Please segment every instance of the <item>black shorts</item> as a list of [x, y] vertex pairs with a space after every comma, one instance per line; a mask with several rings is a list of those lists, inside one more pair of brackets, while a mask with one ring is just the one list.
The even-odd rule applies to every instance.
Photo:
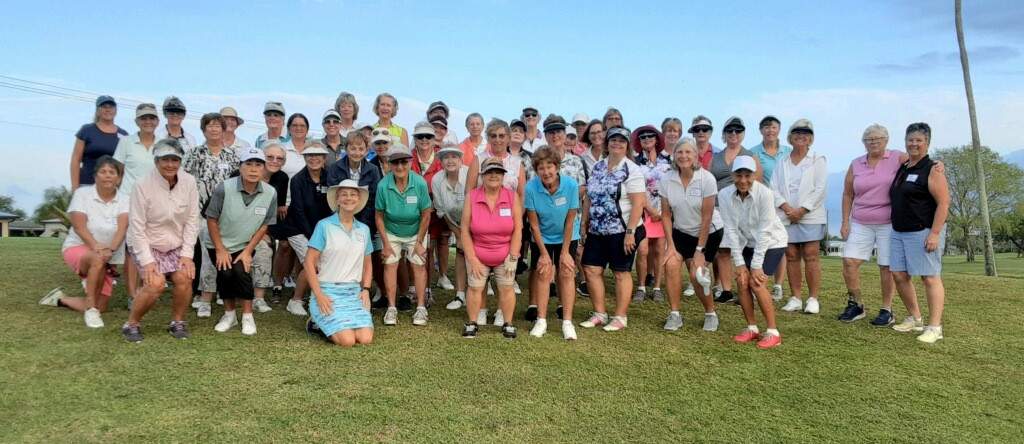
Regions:
[[[581, 261], [582, 265], [599, 267], [603, 268], [607, 267], [614, 272], [628, 272], [632, 271], [636, 250], [628, 254], [625, 253], [624, 246], [625, 233], [611, 235], [589, 234], [587, 237]], [[635, 239], [637, 247], [645, 237], [645, 231], [642, 225], [636, 228]]]
[[[559, 260], [564, 244], [544, 244], [545, 248], [552, 261], [553, 265], [557, 268], [559, 264]], [[534, 242], [530, 242], [531, 255], [530, 264], [530, 270], [536, 270], [540, 255], [539, 246]], [[578, 241], [573, 240], [570, 244], [570, 254], [574, 260], [577, 258]]]
[[[230, 254], [232, 264], [231, 268], [227, 270], [217, 270], [216, 282], [217, 290], [222, 299], [235, 299], [254, 300], [253, 283], [251, 274], [245, 271], [244, 266], [241, 261], [236, 263], [235, 259], [240, 255], [241, 251]], [[216, 267], [216, 251], [213, 249], [207, 249], [211, 259]]]
[[[696, 250], [698, 238], [687, 234], [673, 228], [672, 233], [672, 238], [677, 252], [686, 260], [693, 259]], [[706, 262], [712, 263], [714, 260], [724, 235], [724, 229], [721, 229], [709, 234], [706, 240], [705, 248], [703, 253]]]
[[[780, 263], [785, 254], [786, 248], [784, 247], [767, 249], [764, 257], [762, 269], [766, 274], [772, 274], [777, 270]], [[748, 269], [750, 269], [754, 251], [754, 249], [749, 247], [745, 247], [742, 252], [744, 261]]]

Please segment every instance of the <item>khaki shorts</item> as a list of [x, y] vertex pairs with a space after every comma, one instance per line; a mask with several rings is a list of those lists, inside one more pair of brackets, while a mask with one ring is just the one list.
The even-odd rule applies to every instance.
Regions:
[[467, 278], [469, 287], [474, 288], [483, 288], [486, 283], [488, 275], [493, 275], [496, 285], [503, 288], [512, 287], [515, 282], [515, 272], [517, 263], [506, 260], [497, 266], [493, 267], [484, 266], [484, 278], [476, 278], [471, 271], [473, 267], [467, 262], [467, 268], [468, 274]]
[[[391, 233], [384, 233], [392, 248], [393, 254], [383, 258], [383, 264], [388, 265], [398, 263], [403, 254], [412, 265], [421, 266], [425, 264], [425, 258], [415, 254], [416, 240], [416, 236], [408, 237], [403, 237], [395, 235]], [[426, 250], [429, 240], [429, 236], [425, 236], [421, 243]]]

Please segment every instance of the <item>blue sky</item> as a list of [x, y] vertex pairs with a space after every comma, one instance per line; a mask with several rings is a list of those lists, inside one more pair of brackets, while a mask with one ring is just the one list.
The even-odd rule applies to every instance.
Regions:
[[[786, 124], [799, 117], [809, 117], [817, 127], [816, 149], [829, 156], [831, 171], [841, 171], [861, 151], [860, 133], [869, 123], [882, 122], [896, 135], [911, 121], [928, 121], [935, 127], [934, 147], [968, 143], [970, 136], [952, 18], [952, 1], [737, 1], [731, 2], [321, 1], [120, 2], [19, 2], [5, 6], [5, 25], [0, 31], [4, 64], [0, 75], [156, 103], [172, 93], [183, 98], [191, 111], [204, 112], [232, 104], [250, 121], [238, 133], [251, 141], [258, 132], [262, 103], [273, 98], [317, 121], [341, 89], [355, 93], [362, 104], [361, 121], [371, 120], [370, 105], [375, 94], [386, 90], [400, 98], [399, 123], [409, 127], [422, 117], [425, 103], [441, 98], [454, 109], [453, 128], [464, 137], [461, 120], [469, 111], [509, 119], [527, 104], [568, 117], [578, 111], [597, 118], [609, 105], [622, 109], [628, 126], [659, 122], [668, 115], [688, 120], [700, 112], [719, 122], [736, 113], [753, 128], [765, 113], [777, 114]], [[91, 118], [92, 104], [0, 87], [0, 148], [9, 160], [0, 165], [0, 194], [14, 195], [19, 205], [30, 211], [38, 203], [44, 187], [68, 183], [67, 162], [75, 130]], [[1024, 147], [1018, 126], [1024, 111], [1024, 8], [1017, 0], [967, 1], [964, 10], [983, 142], [1005, 152]], [[135, 131], [129, 109], [121, 109], [117, 122], [124, 128]], [[750, 130], [745, 145], [757, 144], [760, 135]], [[199, 133], [194, 120], [186, 128]], [[898, 136], [891, 147], [900, 148]]]

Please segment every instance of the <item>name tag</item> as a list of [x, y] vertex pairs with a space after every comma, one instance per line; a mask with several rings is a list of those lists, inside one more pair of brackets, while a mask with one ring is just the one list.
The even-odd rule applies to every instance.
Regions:
[[357, 243], [361, 244], [365, 244], [365, 238], [362, 234], [358, 233], [357, 233], [353, 235], [353, 240]]
[[560, 197], [555, 198], [554, 203], [555, 206], [565, 206], [567, 203], [567, 198], [563, 196], [558, 196]]
[[418, 202], [418, 196], [414, 195], [411, 195], [406, 197], [406, 203], [409, 204], [417, 204]]
[[918, 174], [910, 174], [909, 176], [908, 174], [906, 181], [909, 182], [916, 182], [918, 178]]
[[218, 163], [218, 169], [222, 172], [227, 172], [229, 169], [229, 164], [225, 163]]
[[512, 212], [511, 208], [500, 208], [499, 211], [499, 216], [502, 217], [510, 217], [512, 216]]
[[701, 190], [697, 188], [692, 188], [687, 191], [687, 196], [696, 197], [701, 197], [702, 195]]
[[258, 207], [254, 209], [255, 215], [260, 216], [265, 216], [267, 213], [267, 208], [262, 207]]

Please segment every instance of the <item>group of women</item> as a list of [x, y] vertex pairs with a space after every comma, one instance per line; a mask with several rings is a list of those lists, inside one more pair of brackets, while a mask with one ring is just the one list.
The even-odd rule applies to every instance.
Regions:
[[[136, 110], [137, 133], [131, 135], [114, 125], [117, 103], [109, 95], [97, 98], [95, 120], [77, 133], [70, 171], [74, 195], [69, 211], [73, 228], [62, 249], [65, 262], [83, 279], [84, 299], [53, 290], [40, 303], [80, 310], [88, 327], [99, 327], [122, 262], [132, 310], [121, 332], [130, 343], [142, 341], [141, 320], [170, 282], [173, 287], [172, 320], [166, 329], [176, 338], [189, 338], [186, 317], [190, 300], [198, 318], [211, 317], [215, 296], [225, 309], [214, 330], [224, 333], [239, 325], [236, 310], [241, 309], [241, 333], [256, 334], [255, 313], [273, 310], [287, 277], [295, 276], [287, 312], [308, 317], [307, 330], [343, 347], [373, 341], [372, 307], [382, 309], [382, 325], [398, 325], [400, 311], [413, 310], [412, 325], [426, 325], [434, 298], [430, 282], [456, 293], [446, 309], [467, 311], [462, 337], [474, 338], [488, 321], [487, 297], [497, 295], [493, 322], [506, 338], [516, 338], [517, 275], [528, 272], [529, 302], [523, 314], [534, 337], [545, 336], [552, 296], [565, 340], [577, 339], [576, 326], [613, 332], [627, 328], [630, 304], [669, 301], [664, 330], [682, 329], [681, 295], [695, 295], [704, 310], [703, 331], [719, 330], [718, 303], [738, 302], [748, 325], [733, 338], [766, 349], [782, 344], [773, 303], [782, 300], [784, 276], [792, 294], [781, 310], [818, 314], [821, 283], [819, 243], [825, 236], [826, 157], [812, 148], [815, 128], [806, 118], [793, 122], [780, 143], [781, 121], [772, 115], [759, 120], [760, 145], [746, 149], [744, 120], [731, 116], [722, 127], [722, 149], [712, 146], [713, 123], [705, 116], [694, 117], [685, 132], [680, 118], [627, 129], [621, 112], [611, 107], [599, 121], [577, 113], [571, 123], [528, 106], [511, 122], [471, 114], [465, 121], [468, 137], [459, 143], [448, 127], [448, 105], [434, 101], [411, 134], [392, 120], [398, 111], [397, 99], [386, 92], [374, 100], [375, 124], [357, 124], [359, 107], [353, 95], [343, 92], [322, 118], [324, 138], [309, 138], [310, 120], [298, 112], [287, 117], [282, 103], [268, 101], [263, 112], [267, 130], [251, 145], [233, 134], [245, 122], [230, 106], [201, 117], [202, 145], [179, 126], [186, 106], [173, 96], [163, 103], [164, 128], [154, 104], [140, 104]], [[906, 127], [906, 153], [887, 149], [888, 131], [880, 125], [869, 125], [862, 138], [867, 153], [850, 163], [843, 193], [843, 274], [850, 299], [838, 320], [852, 322], [866, 317], [858, 268], [874, 254], [881, 269], [882, 307], [871, 324], [919, 334], [927, 344], [942, 339], [943, 288], [940, 273], [949, 198], [942, 164], [927, 157], [932, 129], [922, 122]], [[930, 312], [925, 324], [910, 277], [922, 276]], [[573, 310], [577, 292], [592, 299], [593, 312], [576, 325]], [[894, 288], [900, 295], [909, 316], [897, 324], [891, 304]], [[455, 249], [455, 284], [446, 276], [451, 244]], [[606, 305], [606, 269], [614, 286], [614, 306]], [[759, 329], [754, 302], [764, 318], [764, 333]]]

